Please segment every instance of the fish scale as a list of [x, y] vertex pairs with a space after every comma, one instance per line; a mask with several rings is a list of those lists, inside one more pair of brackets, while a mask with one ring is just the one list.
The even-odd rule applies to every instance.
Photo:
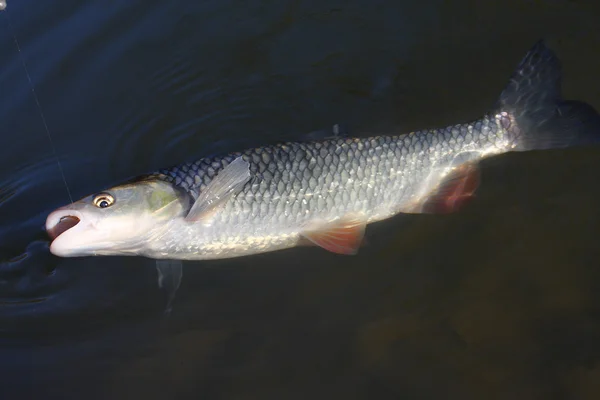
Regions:
[[[366, 224], [387, 218], [398, 213], [443, 213], [459, 211], [475, 193], [479, 180], [478, 161], [493, 155], [508, 152], [570, 147], [600, 142], [600, 115], [587, 103], [563, 100], [560, 92], [561, 80], [560, 62], [541, 40], [530, 50], [514, 72], [494, 107], [479, 120], [438, 129], [423, 130], [401, 135], [387, 135], [359, 138], [337, 138], [308, 142], [294, 142], [256, 148], [221, 156], [203, 158], [132, 180], [51, 212], [46, 221], [46, 228], [53, 240], [50, 249], [53, 254], [66, 257], [92, 255], [141, 255], [152, 258], [173, 260], [229, 258], [287, 248], [309, 242], [336, 253], [355, 254], [361, 242]], [[169, 269], [180, 270], [175, 264], [164, 262], [156, 265], [163, 278]]]
[[165, 253], [177, 253], [178, 258], [194, 258], [211, 257], [226, 253], [230, 256], [241, 255], [295, 245], [300, 240], [303, 228], [315, 221], [332, 221], [350, 215], [364, 215], [366, 222], [373, 222], [410, 209], [425, 199], [430, 193], [420, 193], [426, 178], [435, 168], [442, 171], [452, 165], [452, 161], [461, 154], [475, 151], [481, 157], [508, 151], [513, 144], [508, 140], [510, 136], [505, 114], [489, 115], [476, 122], [440, 129], [424, 130], [402, 135], [347, 139], [332, 139], [321, 142], [301, 142], [272, 145], [229, 154], [223, 157], [204, 158], [197, 161], [159, 171], [153, 176], [183, 188], [194, 200], [226, 166], [240, 156], [249, 163], [251, 180], [211, 218], [209, 226], [189, 224], [168, 231], [167, 236], [174, 235], [168, 242], [189, 244], [184, 251], [171, 248], [160, 248]]

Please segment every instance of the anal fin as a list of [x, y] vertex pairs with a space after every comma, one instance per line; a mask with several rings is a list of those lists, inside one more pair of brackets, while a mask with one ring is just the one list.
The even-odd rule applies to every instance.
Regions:
[[479, 167], [474, 163], [465, 163], [454, 168], [430, 194], [420, 207], [420, 213], [443, 214], [448, 214], [458, 211], [464, 207], [468, 202], [472, 200], [480, 183], [480, 174]]
[[342, 218], [342, 219], [321, 225], [315, 225], [301, 234], [304, 237], [314, 244], [324, 249], [337, 254], [350, 255], [355, 255], [363, 242], [366, 223], [362, 218]]

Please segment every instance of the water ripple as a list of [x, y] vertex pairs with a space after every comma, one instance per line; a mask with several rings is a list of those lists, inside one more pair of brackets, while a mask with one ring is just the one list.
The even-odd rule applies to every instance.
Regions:
[[[51, 255], [48, 250], [49, 241], [44, 229], [45, 218], [51, 210], [69, 202], [54, 158], [46, 157], [37, 162], [16, 167], [14, 172], [0, 184], [0, 213], [3, 217], [0, 223], [0, 316], [11, 323], [0, 329], [3, 335], [25, 329], [37, 320], [60, 317], [70, 321], [69, 326], [73, 327], [72, 316], [85, 309], [89, 315], [97, 314], [98, 318], [107, 313], [119, 313], [120, 308], [126, 310], [131, 306], [139, 311], [149, 307], [159, 312], [161, 299], [157, 292], [153, 262], [144, 259], [104, 258], [91, 258], [63, 259]], [[80, 182], [93, 181], [84, 184], [90, 188], [78, 187], [74, 194], [86, 193], [93, 186], [98, 187], [98, 178], [90, 179], [85, 172], [94, 169], [91, 161], [71, 156], [64, 163], [65, 170], [71, 171], [71, 181]], [[130, 298], [132, 294], [147, 292], [141, 298], [148, 297], [148, 293], [153, 293], [153, 301], [141, 303]], [[129, 302], [128, 307], [122, 307], [123, 302]]]

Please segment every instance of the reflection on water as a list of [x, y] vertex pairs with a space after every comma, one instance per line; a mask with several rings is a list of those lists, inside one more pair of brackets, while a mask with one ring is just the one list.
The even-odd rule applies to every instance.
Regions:
[[566, 95], [600, 107], [595, 76], [599, 69], [597, 11], [588, 3], [555, 1], [484, 3], [471, 2], [317, 1], [84, 1], [38, 2], [23, 0], [9, 2], [10, 31], [7, 15], [0, 15], [0, 111], [3, 132], [0, 136], [0, 389], [2, 399], [51, 398], [244, 398], [597, 398], [600, 379], [598, 337], [600, 333], [598, 252], [598, 148], [512, 154], [488, 160], [483, 164], [483, 186], [477, 200], [461, 215], [400, 217], [368, 228], [368, 245], [357, 257], [344, 257], [307, 247], [233, 260], [184, 263], [184, 279], [169, 318], [162, 313], [168, 296], [157, 287], [153, 260], [132, 257], [62, 259], [50, 256], [43, 225], [47, 212], [69, 201], [12, 36], [16, 33], [73, 196], [78, 198], [142, 172], [210, 154], [283, 139], [292, 139], [342, 123], [354, 134], [398, 131], [450, 124], [478, 117], [492, 104], [524, 51], [540, 37], [546, 37], [564, 62]]

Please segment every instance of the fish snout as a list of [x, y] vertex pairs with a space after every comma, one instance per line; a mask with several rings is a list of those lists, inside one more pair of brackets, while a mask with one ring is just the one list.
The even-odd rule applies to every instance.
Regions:
[[77, 225], [81, 220], [79, 213], [72, 210], [65, 209], [61, 209], [52, 213], [47, 217], [46, 224], [46, 231], [50, 238], [54, 240], [63, 233]]

